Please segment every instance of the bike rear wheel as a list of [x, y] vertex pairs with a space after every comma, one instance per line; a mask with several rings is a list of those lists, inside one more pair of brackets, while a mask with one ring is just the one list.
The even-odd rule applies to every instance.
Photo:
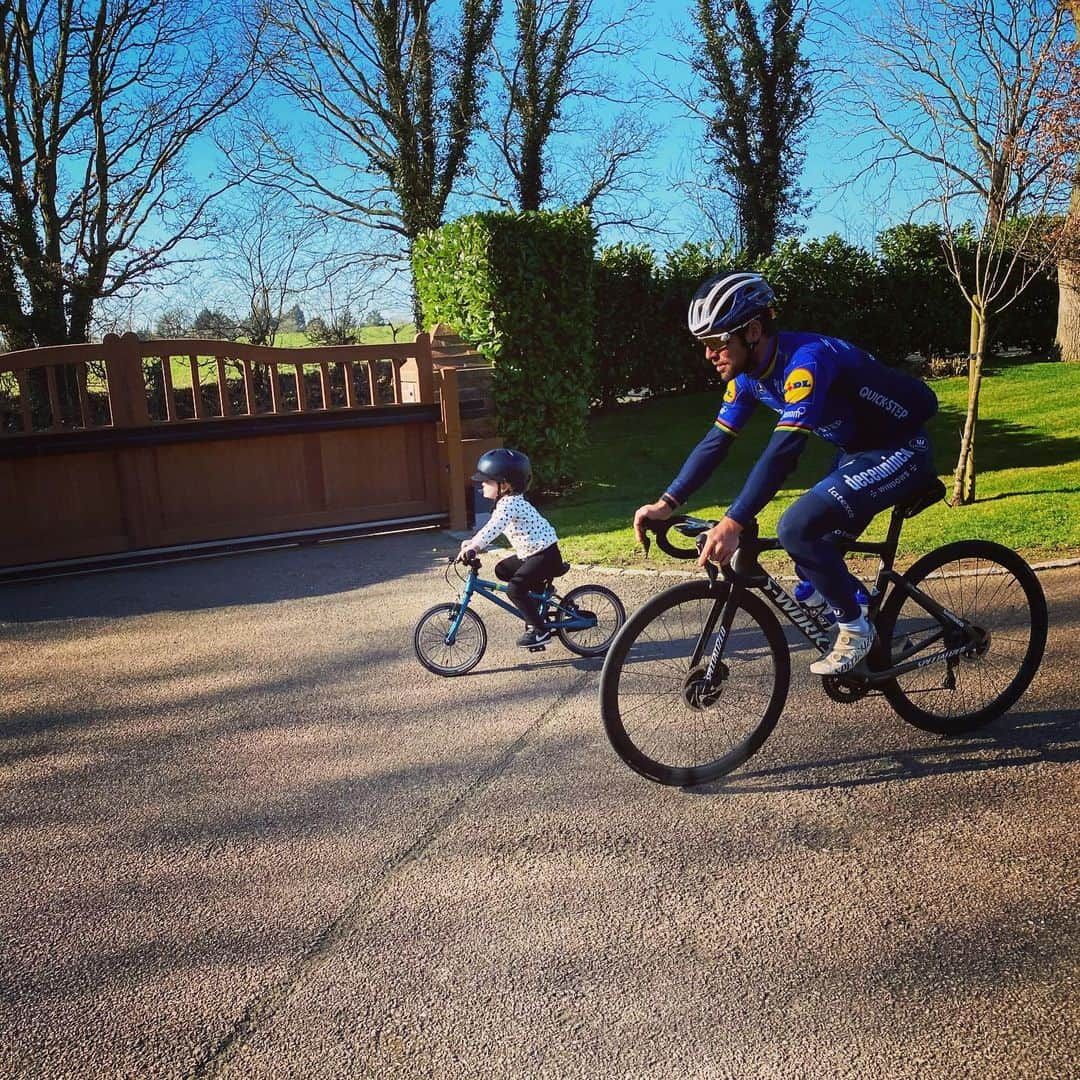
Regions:
[[[1025, 561], [1012, 550], [988, 541], [969, 540], [948, 544], [919, 559], [903, 576], [910, 583], [953, 614], [986, 632], [985, 643], [949, 661], [937, 662], [901, 675], [881, 688], [898, 715], [915, 727], [939, 734], [954, 735], [972, 731], [1003, 714], [1017, 701], [1033, 679], [1044, 653], [1048, 622], [1046, 603], [1040, 581]], [[898, 664], [906, 655], [915, 660], [920, 642], [941, 632], [941, 623], [901, 589], [891, 591], [876, 622], [880, 639], [887, 647], [886, 663]], [[926, 646], [927, 653], [946, 647], [963, 636], [953, 634]]]
[[720, 681], [711, 687], [703, 680], [731, 587], [702, 580], [682, 583], [657, 594], [630, 617], [611, 645], [601, 676], [600, 703], [605, 730], [617, 754], [631, 768], [651, 780], [672, 786], [691, 786], [712, 781], [738, 767], [757, 751], [772, 731], [784, 707], [790, 681], [790, 657], [787, 643], [776, 617], [760, 599], [750, 593], [741, 594], [724, 647]]
[[580, 613], [585, 612], [593, 614], [596, 618], [595, 626], [582, 629], [558, 629], [557, 633], [564, 646], [580, 656], [593, 657], [602, 655], [607, 651], [626, 618], [624, 606], [616, 594], [605, 587], [597, 585], [583, 585], [570, 590], [562, 599], [560, 606]]
[[443, 676], [454, 676], [464, 674], [476, 666], [484, 654], [487, 642], [486, 628], [482, 620], [470, 609], [465, 609], [452, 645], [447, 643], [446, 637], [461, 607], [455, 603], [444, 603], [431, 608], [420, 617], [414, 631], [414, 649], [421, 664], [430, 671]]

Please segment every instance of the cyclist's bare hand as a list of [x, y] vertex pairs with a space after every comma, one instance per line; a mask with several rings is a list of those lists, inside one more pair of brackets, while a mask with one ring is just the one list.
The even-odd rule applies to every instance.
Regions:
[[709, 560], [722, 566], [727, 565], [737, 549], [743, 526], [729, 517], [725, 517], [708, 531], [697, 565], [704, 567]]
[[643, 505], [635, 512], [633, 525], [638, 543], [644, 546], [645, 540], [645, 522], [649, 520], [664, 521], [670, 518], [674, 512], [671, 507], [661, 500], [652, 503]]

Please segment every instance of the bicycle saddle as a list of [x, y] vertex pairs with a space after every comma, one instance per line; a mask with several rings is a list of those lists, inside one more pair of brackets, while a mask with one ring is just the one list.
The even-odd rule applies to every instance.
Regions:
[[946, 490], [944, 483], [936, 477], [930, 485], [907, 501], [897, 505], [896, 511], [906, 519], [912, 518], [931, 506], [945, 498]]

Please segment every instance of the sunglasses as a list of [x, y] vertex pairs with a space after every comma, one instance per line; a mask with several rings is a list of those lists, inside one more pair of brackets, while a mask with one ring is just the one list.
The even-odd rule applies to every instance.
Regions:
[[727, 331], [705, 337], [701, 339], [702, 343], [708, 347], [716, 349], [722, 349], [727, 346], [734, 334], [748, 326], [755, 320], [753, 318], [744, 323]]

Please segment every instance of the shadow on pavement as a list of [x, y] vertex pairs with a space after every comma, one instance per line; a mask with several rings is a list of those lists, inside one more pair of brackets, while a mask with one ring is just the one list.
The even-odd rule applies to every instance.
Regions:
[[919, 748], [796, 762], [775, 768], [741, 771], [714, 783], [687, 790], [690, 794], [726, 794], [804, 791], [851, 788], [915, 778], [978, 772], [1029, 765], [1042, 762], [1068, 763], [1080, 760], [1080, 710], [1011, 713], [973, 735], [942, 739]]
[[444, 559], [450, 542], [443, 531], [432, 530], [213, 557], [0, 586], [0, 622], [22, 623], [84, 618], [118, 618], [172, 611], [192, 611], [334, 595], [430, 568], [435, 560]]

